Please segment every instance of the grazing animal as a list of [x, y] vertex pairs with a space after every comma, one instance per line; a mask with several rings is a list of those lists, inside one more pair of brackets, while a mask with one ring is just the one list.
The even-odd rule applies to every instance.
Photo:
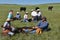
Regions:
[[50, 6], [49, 5], [48, 10], [52, 11], [53, 7], [54, 6]]
[[20, 7], [20, 11], [26, 11], [26, 7]]

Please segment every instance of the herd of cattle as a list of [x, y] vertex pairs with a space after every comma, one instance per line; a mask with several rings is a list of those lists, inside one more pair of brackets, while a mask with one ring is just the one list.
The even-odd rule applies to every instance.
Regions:
[[[20, 7], [20, 11], [26, 11], [26, 7]], [[48, 6], [48, 10], [52, 11], [53, 7], [54, 6]], [[36, 7], [35, 10], [40, 9], [39, 7]]]

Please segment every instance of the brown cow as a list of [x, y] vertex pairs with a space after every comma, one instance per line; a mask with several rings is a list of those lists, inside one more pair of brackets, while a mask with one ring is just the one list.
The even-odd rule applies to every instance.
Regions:
[[48, 9], [48, 10], [52, 11], [53, 6], [49, 6]]
[[20, 7], [20, 11], [26, 11], [26, 7]]

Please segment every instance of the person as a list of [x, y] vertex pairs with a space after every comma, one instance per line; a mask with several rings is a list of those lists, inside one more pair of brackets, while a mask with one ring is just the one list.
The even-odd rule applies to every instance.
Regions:
[[36, 30], [33, 30], [29, 33], [35, 33], [40, 34], [44, 31], [48, 29], [49, 22], [48, 24], [46, 17], [42, 17], [42, 19], [38, 24], [38, 25], [32, 28]]
[[13, 10], [10, 10], [8, 16], [8, 18], [6, 18], [12, 20], [13, 18]]
[[27, 22], [28, 22], [28, 12], [26, 12], [24, 16], [24, 20], [22, 21]]
[[39, 28], [43, 30], [47, 30], [48, 28], [49, 23], [48, 22], [46, 18], [47, 17], [42, 17], [42, 20], [40, 21], [36, 27], [33, 28]]
[[11, 32], [15, 30], [15, 28], [11, 26], [11, 20], [9, 19], [8, 18], [2, 27], [2, 32], [4, 35], [8, 35], [6, 34], [11, 35], [15, 35], [13, 34], [15, 33]]
[[11, 28], [11, 24], [9, 19], [7, 19], [3, 26], [3, 30], [10, 29], [8, 30], [12, 30], [9, 28]]
[[25, 27], [21, 30], [23, 30], [23, 32], [28, 33], [32, 33], [41, 34], [42, 32], [42, 30], [41, 29], [37, 29], [32, 27]]
[[31, 13], [32, 19], [32, 21], [36, 21], [37, 19], [36, 20], [37, 13], [34, 9]]
[[21, 18], [21, 14], [20, 16], [19, 12], [17, 12], [16, 17], [17, 20], [20, 20]]
[[37, 21], [41, 20], [42, 14], [40, 10], [41, 9], [37, 9]]

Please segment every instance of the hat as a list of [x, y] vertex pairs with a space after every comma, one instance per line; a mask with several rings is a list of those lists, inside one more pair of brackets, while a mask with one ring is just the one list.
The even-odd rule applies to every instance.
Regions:
[[28, 12], [25, 13], [28, 14]]
[[19, 13], [18, 11], [17, 13]]
[[11, 21], [8, 17], [6, 21]]
[[37, 9], [37, 11], [40, 11], [40, 9]]

